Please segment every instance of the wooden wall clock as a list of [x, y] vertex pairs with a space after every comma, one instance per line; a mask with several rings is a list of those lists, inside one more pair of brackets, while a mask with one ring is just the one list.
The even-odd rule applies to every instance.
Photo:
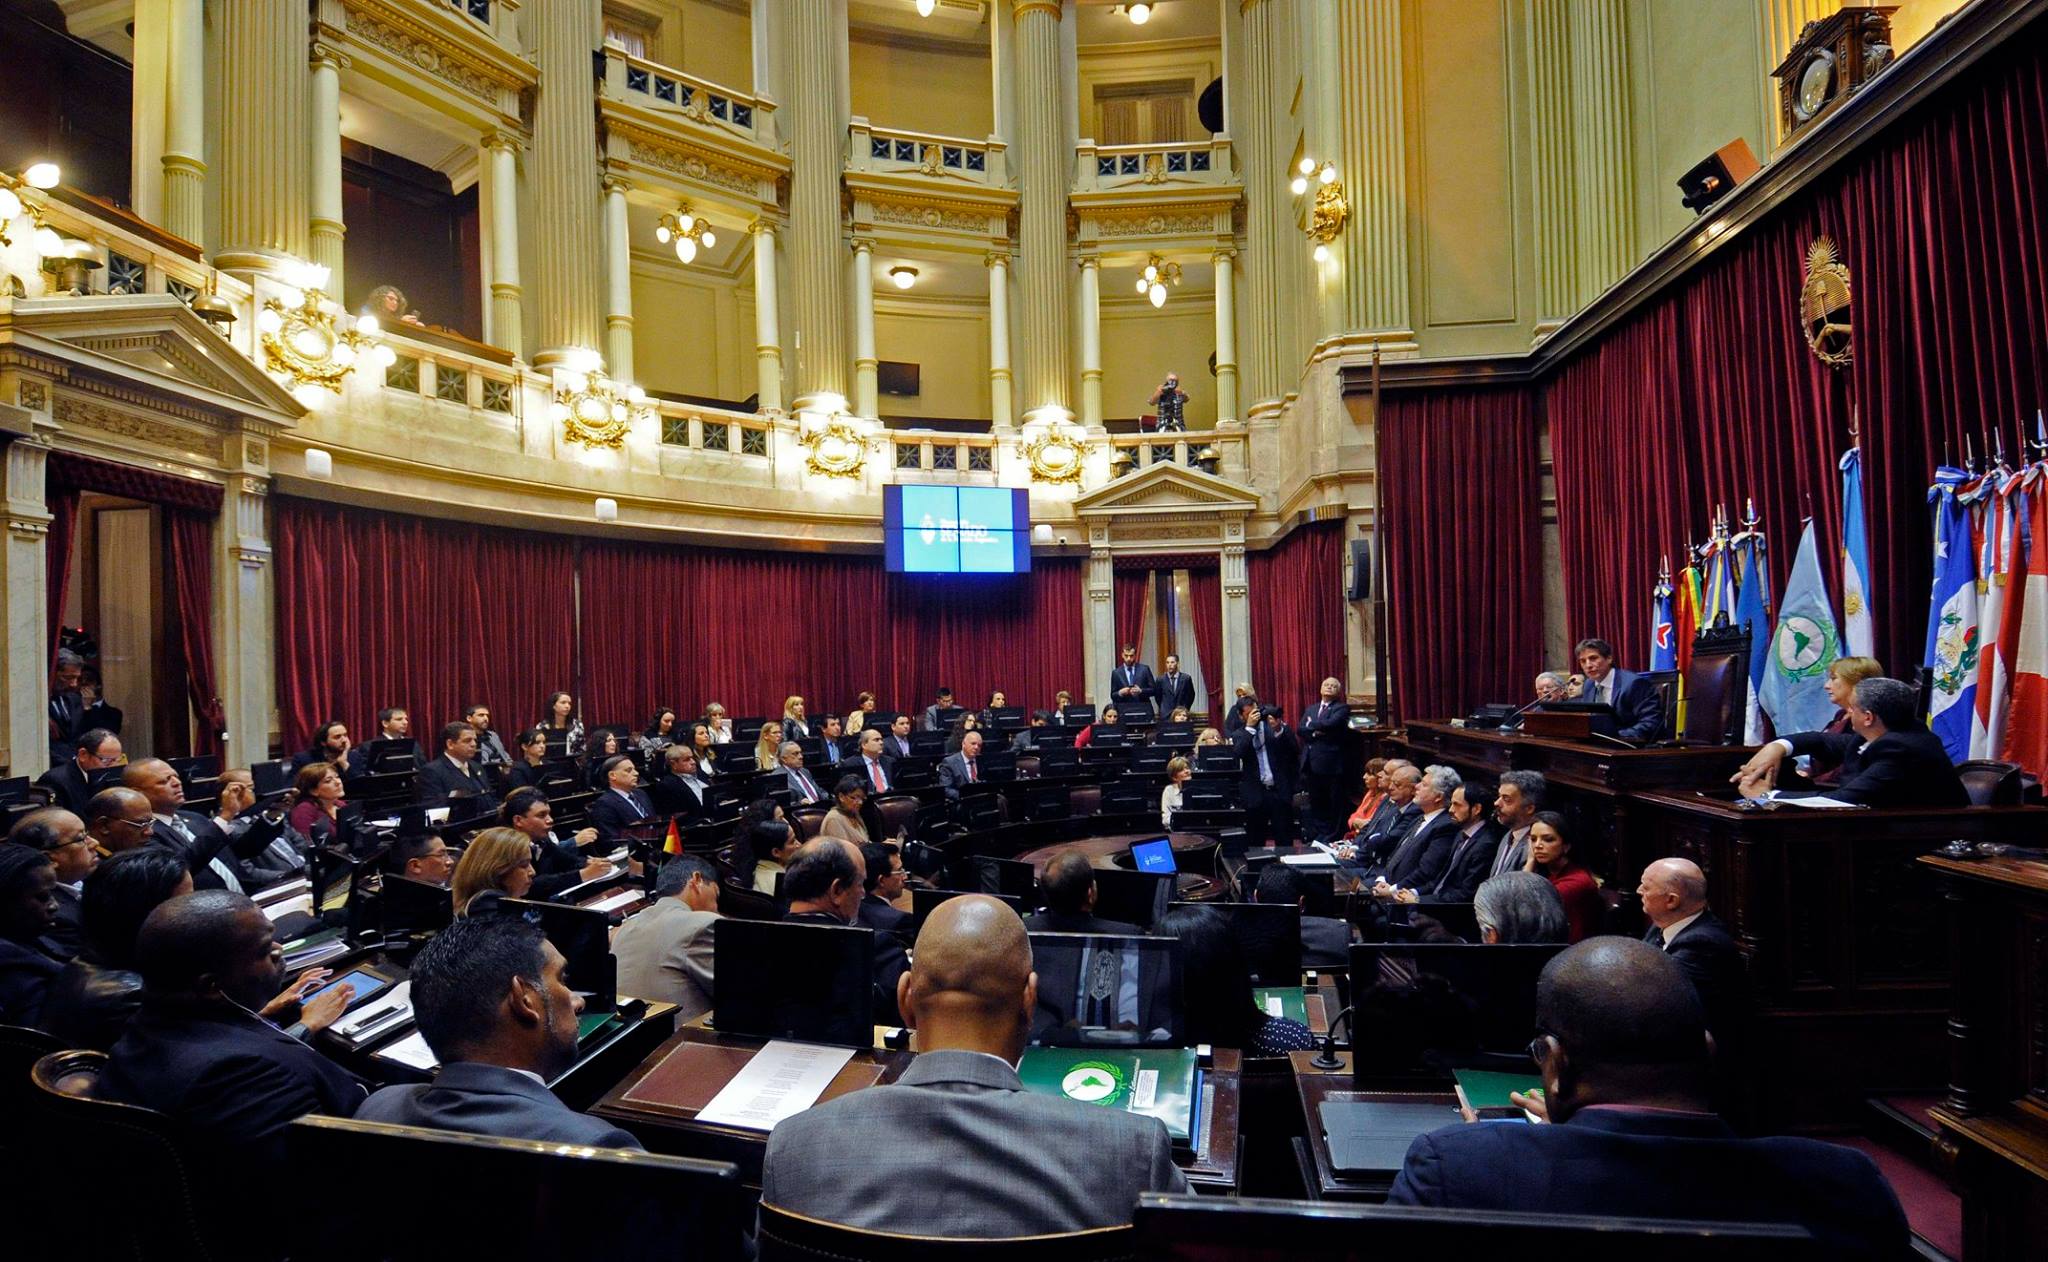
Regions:
[[1893, 7], [1850, 7], [1806, 25], [1773, 76], [1778, 79], [1782, 132], [1788, 141], [1838, 107], [1892, 61], [1889, 20]]

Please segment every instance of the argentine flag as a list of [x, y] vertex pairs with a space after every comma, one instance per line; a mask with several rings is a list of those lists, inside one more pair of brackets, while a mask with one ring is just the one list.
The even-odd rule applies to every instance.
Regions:
[[1981, 646], [1977, 570], [1971, 519], [1970, 474], [1961, 468], [1941, 467], [1928, 496], [1932, 507], [1934, 572], [1923, 664], [1933, 681], [1928, 723], [1954, 761], [1969, 758]]
[[1859, 447], [1851, 447], [1840, 460], [1843, 477], [1843, 561], [1842, 582], [1844, 596], [1843, 639], [1845, 656], [1867, 656], [1874, 655], [1872, 625], [1868, 594], [1869, 559]]
[[1770, 618], [1770, 589], [1764, 537], [1753, 531], [1740, 537], [1735, 546], [1735, 556], [1742, 572], [1734, 621], [1739, 625], [1746, 625], [1751, 639], [1747, 709], [1745, 725], [1745, 744], [1760, 745], [1765, 739], [1760, 693], [1771, 657]]
[[1841, 655], [1839, 630], [1832, 611], [1818, 557], [1814, 526], [1809, 518], [1803, 529], [1770, 647], [1770, 654], [1761, 689], [1761, 704], [1780, 735], [1818, 730], [1833, 718], [1837, 709], [1823, 688], [1827, 667]]

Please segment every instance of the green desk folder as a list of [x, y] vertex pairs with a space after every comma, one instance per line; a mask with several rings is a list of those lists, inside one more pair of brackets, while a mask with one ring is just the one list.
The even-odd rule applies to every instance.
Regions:
[[1190, 1143], [1197, 1092], [1197, 1058], [1193, 1049], [1151, 1049], [1136, 1051], [1060, 1048], [1027, 1048], [1017, 1069], [1026, 1090], [1107, 1108], [1115, 1108], [1158, 1118], [1177, 1142]]
[[622, 1019], [617, 1012], [581, 1013], [578, 1018], [579, 1026], [578, 1042], [579, 1046], [588, 1042], [594, 1037], [615, 1025], [622, 1024]]
[[[1306, 1001], [1306, 990], [1302, 987], [1254, 987], [1253, 995], [1255, 1005], [1270, 1016], [1294, 1020], [1305, 1026], [1309, 1024]], [[1277, 1000], [1279, 1006], [1276, 1011], [1273, 1003]]]
[[1465, 1105], [1474, 1110], [1490, 1108], [1518, 1108], [1509, 1097], [1510, 1091], [1539, 1096], [1543, 1090], [1541, 1078], [1535, 1074], [1507, 1073], [1460, 1068], [1454, 1070], [1458, 1094]]

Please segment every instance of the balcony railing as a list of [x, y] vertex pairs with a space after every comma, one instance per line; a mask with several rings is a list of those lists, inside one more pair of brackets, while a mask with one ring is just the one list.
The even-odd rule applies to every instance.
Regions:
[[740, 92], [630, 54], [615, 45], [605, 46], [605, 94], [615, 100], [629, 102], [664, 113], [672, 113], [700, 125], [770, 147], [775, 147], [774, 102], [763, 97]]
[[[70, 251], [100, 264], [87, 273], [85, 293], [113, 295], [171, 294], [188, 303], [214, 283], [220, 296], [232, 305], [243, 328], [251, 314], [249, 285], [226, 274], [217, 274], [202, 261], [198, 248], [129, 213], [64, 188], [47, 195], [24, 191], [23, 198], [41, 208], [45, 223], [67, 242], [76, 242]], [[54, 274], [46, 271], [22, 278], [30, 296], [37, 296], [37, 285], [52, 286]]]
[[1077, 146], [1076, 189], [1083, 191], [1165, 185], [1227, 185], [1235, 182], [1236, 174], [1230, 139], [1219, 134], [1206, 141], [1160, 144], [1102, 146], [1086, 139]]
[[1008, 183], [1006, 147], [995, 137], [979, 140], [873, 126], [863, 117], [855, 116], [849, 125], [848, 171], [913, 174], [939, 180], [958, 180], [978, 185], [1001, 187]]
[[682, 448], [727, 455], [771, 459], [774, 454], [774, 431], [768, 419], [760, 415], [663, 400], [656, 405], [660, 428], [660, 442], [664, 448]]

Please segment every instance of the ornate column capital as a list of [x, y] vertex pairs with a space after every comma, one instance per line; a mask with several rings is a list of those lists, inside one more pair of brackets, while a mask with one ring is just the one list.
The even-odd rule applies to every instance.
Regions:
[[352, 58], [331, 45], [319, 40], [311, 42], [309, 50], [309, 65], [313, 68], [331, 68], [338, 72], [352, 67], [353, 63]]
[[1212, 262], [1234, 262], [1238, 256], [1238, 252], [1235, 247], [1230, 246], [1216, 247], [1212, 252]]
[[771, 220], [765, 217], [756, 217], [747, 224], [746, 231], [751, 235], [773, 237], [778, 230], [777, 225]]
[[1094, 269], [1099, 270], [1101, 263], [1100, 257], [1093, 253], [1083, 253], [1078, 256], [1077, 261], [1080, 267], [1084, 270]]
[[1062, 7], [1060, 0], [1012, 0], [1013, 17], [1019, 19], [1032, 12], [1044, 12], [1056, 21], [1060, 20]]
[[494, 130], [484, 134], [480, 140], [480, 146], [488, 151], [503, 152], [516, 155], [521, 147], [521, 140], [516, 134], [502, 130]]
[[611, 174], [605, 174], [601, 181], [601, 187], [604, 194], [608, 196], [614, 193], [623, 195], [632, 192], [635, 186], [629, 181], [619, 176]]
[[853, 252], [857, 254], [873, 254], [875, 243], [872, 238], [861, 236], [854, 236], [850, 242]]
[[999, 267], [1007, 269], [1012, 263], [1012, 257], [1009, 252], [1000, 250], [991, 250], [984, 255], [984, 265], [988, 268], [995, 268]]

